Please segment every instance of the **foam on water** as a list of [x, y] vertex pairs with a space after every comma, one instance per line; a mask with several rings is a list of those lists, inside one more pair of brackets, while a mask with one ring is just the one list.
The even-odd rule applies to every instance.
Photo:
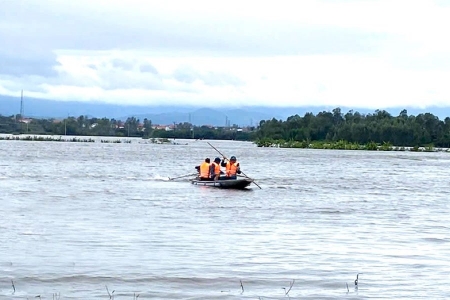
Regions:
[[152, 177], [151, 176], [150, 180], [161, 181], [169, 181], [170, 179], [170, 177], [167, 177], [159, 175], [156, 175]]

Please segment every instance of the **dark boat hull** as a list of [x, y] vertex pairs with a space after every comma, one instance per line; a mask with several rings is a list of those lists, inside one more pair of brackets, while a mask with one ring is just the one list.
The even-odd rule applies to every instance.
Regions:
[[192, 185], [203, 186], [212, 187], [226, 189], [244, 189], [250, 185], [253, 181], [254, 180], [250, 178], [234, 179], [221, 180], [213, 181], [202, 181], [196, 178], [191, 180]]

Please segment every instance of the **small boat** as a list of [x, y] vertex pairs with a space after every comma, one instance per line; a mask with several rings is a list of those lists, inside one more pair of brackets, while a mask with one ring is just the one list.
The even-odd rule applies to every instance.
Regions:
[[205, 181], [207, 180], [202, 181], [197, 177], [193, 179], [192, 178], [191, 182], [193, 185], [204, 186], [220, 188], [225, 189], [244, 189], [250, 185], [253, 181], [253, 179], [249, 178], [229, 179], [212, 181]]

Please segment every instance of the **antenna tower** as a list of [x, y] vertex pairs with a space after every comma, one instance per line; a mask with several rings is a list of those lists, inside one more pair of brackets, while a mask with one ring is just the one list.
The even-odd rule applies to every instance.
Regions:
[[20, 112], [20, 117], [22, 121], [24, 117], [24, 111], [23, 96], [23, 89], [21, 92], [21, 97]]

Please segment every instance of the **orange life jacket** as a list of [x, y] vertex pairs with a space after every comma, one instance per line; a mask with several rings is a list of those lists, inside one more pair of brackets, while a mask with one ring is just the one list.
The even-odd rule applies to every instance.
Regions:
[[237, 162], [233, 163], [229, 162], [227, 162], [226, 167], [226, 174], [228, 177], [236, 175], [237, 171]]
[[203, 162], [200, 166], [200, 177], [203, 178], [210, 178], [210, 164], [206, 162]]
[[214, 175], [220, 175], [220, 164], [213, 162], [214, 170]]

